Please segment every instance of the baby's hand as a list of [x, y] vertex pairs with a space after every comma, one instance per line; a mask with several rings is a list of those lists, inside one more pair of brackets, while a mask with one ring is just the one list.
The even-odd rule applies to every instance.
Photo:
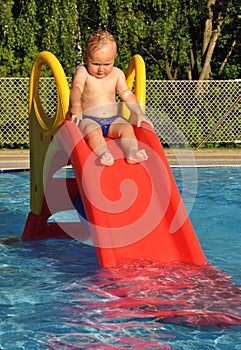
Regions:
[[73, 122], [78, 126], [80, 123], [82, 119], [82, 113], [78, 113], [80, 114], [72, 114], [71, 117], [71, 122]]
[[154, 127], [152, 122], [151, 121], [148, 117], [148, 116], [143, 113], [141, 113], [137, 115], [137, 127], [140, 127], [142, 122], [144, 122], [148, 124], [153, 128]]

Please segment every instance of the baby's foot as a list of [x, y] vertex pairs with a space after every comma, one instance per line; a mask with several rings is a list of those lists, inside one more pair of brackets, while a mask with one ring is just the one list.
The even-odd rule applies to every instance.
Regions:
[[107, 151], [106, 152], [102, 154], [100, 158], [100, 162], [101, 164], [106, 166], [110, 166], [114, 164], [114, 159], [111, 153]]
[[138, 163], [144, 161], [148, 159], [148, 157], [144, 149], [140, 150], [133, 150], [128, 154], [127, 161], [129, 164], [133, 164]]

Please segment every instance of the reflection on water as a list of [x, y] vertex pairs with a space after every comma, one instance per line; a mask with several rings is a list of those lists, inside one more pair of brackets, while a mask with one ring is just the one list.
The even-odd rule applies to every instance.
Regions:
[[[209, 265], [205, 267], [197, 267], [175, 264], [168, 266], [161, 266], [155, 263], [148, 261], [134, 262], [130, 265], [124, 265], [104, 271], [99, 272], [92, 284], [83, 285], [83, 280], [74, 283], [75, 296], [77, 290], [81, 291], [81, 297], [77, 299], [76, 307], [72, 310], [75, 314], [82, 313], [87, 306], [88, 311], [92, 310], [100, 315], [101, 325], [104, 322], [115, 319], [115, 321], [124, 317], [144, 318], [150, 318], [155, 322], [169, 322], [173, 323], [187, 322], [192, 324], [205, 325], [215, 325], [222, 327], [241, 324], [241, 287], [232, 283], [230, 276], [223, 272], [218, 271], [214, 266]], [[66, 289], [71, 293], [73, 284]], [[90, 299], [90, 295], [94, 296], [94, 300]]]

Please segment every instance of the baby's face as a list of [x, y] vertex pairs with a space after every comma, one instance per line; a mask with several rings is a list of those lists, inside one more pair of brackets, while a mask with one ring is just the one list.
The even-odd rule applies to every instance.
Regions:
[[98, 79], [101, 79], [105, 77], [112, 71], [115, 61], [116, 56], [117, 56], [116, 48], [116, 44], [113, 42], [108, 41], [108, 42], [98, 49], [88, 57], [87, 64], [89, 74], [93, 76]]

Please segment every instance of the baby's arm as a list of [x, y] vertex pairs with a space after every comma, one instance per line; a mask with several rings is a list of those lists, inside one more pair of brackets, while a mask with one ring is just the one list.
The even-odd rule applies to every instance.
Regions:
[[120, 70], [118, 70], [117, 91], [122, 101], [126, 103], [129, 109], [136, 117], [136, 121], [137, 127], [141, 127], [140, 126], [142, 122], [146, 122], [147, 123], [153, 127], [153, 125], [151, 121], [147, 116], [148, 115], [144, 114], [140, 106], [134, 93], [128, 87], [124, 73]]
[[70, 106], [71, 120], [75, 122], [77, 126], [82, 118], [82, 113], [81, 98], [84, 87], [86, 76], [86, 70], [84, 66], [80, 66], [77, 70], [73, 79], [72, 87], [70, 97]]

